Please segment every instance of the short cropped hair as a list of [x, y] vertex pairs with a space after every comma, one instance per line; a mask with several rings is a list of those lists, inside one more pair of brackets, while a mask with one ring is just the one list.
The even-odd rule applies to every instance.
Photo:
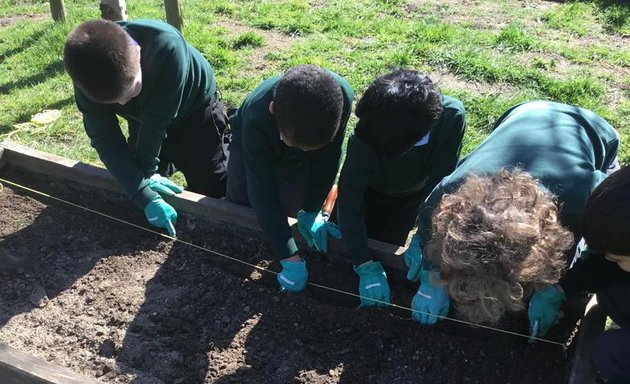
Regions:
[[89, 98], [95, 102], [110, 103], [118, 99], [131, 85], [139, 69], [139, 54], [132, 44], [132, 39], [120, 25], [108, 20], [93, 20], [82, 23], [69, 34], [64, 46], [64, 64], [75, 85]]
[[625, 166], [609, 176], [595, 189], [589, 198], [581, 222], [581, 231], [589, 248], [597, 252], [609, 252], [617, 255], [630, 256], [630, 166]]
[[330, 73], [314, 65], [300, 65], [291, 69], [282, 76], [275, 91], [274, 100], [274, 113], [280, 133], [291, 141], [294, 145], [315, 148], [321, 147], [332, 141], [338, 131], [342, 115], [344, 101], [340, 85]]
[[455, 305], [456, 312], [466, 320], [476, 323], [497, 323], [506, 310], [522, 310], [525, 306], [525, 299], [535, 288], [557, 283], [564, 271], [567, 259], [565, 253], [573, 245], [573, 234], [559, 224], [557, 203], [552, 195], [540, 188], [536, 180], [529, 174], [520, 170], [510, 171], [504, 169], [491, 176], [470, 175], [455, 193], [444, 195], [432, 218], [433, 237], [426, 249], [429, 259], [441, 264], [441, 280], [435, 283], [445, 285]]
[[397, 69], [390, 73], [375, 79], [370, 85], [357, 105], [355, 113], [359, 120], [355, 129], [355, 134], [373, 148], [375, 152], [382, 156], [389, 157], [396, 157], [413, 147], [413, 145], [429, 132], [441, 116], [443, 110], [440, 90], [425, 73], [407, 69]]

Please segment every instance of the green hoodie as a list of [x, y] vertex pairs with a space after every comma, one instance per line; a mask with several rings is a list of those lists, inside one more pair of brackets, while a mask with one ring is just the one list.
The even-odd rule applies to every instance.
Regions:
[[250, 202], [257, 215], [260, 224], [265, 234], [269, 239], [278, 258], [285, 259], [297, 253], [297, 247], [286, 218], [277, 186], [277, 176], [284, 171], [304, 167], [308, 169], [307, 187], [302, 209], [309, 212], [315, 212], [320, 210], [328, 192], [334, 181], [338, 170], [345, 130], [349, 118], [354, 93], [348, 82], [337, 74], [330, 72], [341, 88], [343, 96], [343, 111], [340, 125], [334, 140], [321, 149], [306, 152], [286, 146], [281, 138], [274, 116], [269, 112], [269, 104], [273, 100], [275, 89], [281, 77], [273, 77], [260, 84], [246, 99], [230, 121], [233, 133], [231, 147], [237, 151], [242, 151], [245, 159], [248, 194]]
[[[148, 177], [155, 173], [159, 162], [158, 158], [162, 143], [168, 132], [175, 129], [190, 116], [206, 107], [216, 91], [215, 79], [210, 65], [200, 52], [186, 42], [178, 30], [166, 23], [150, 20], [116, 22], [141, 46], [142, 89], [140, 94], [124, 105], [95, 103], [88, 98], [75, 86], [75, 97], [78, 108], [83, 114], [84, 127], [101, 160], [137, 206], [142, 208], [158, 194], [148, 187]], [[117, 115], [139, 123], [138, 135], [127, 142], [119, 124]]]

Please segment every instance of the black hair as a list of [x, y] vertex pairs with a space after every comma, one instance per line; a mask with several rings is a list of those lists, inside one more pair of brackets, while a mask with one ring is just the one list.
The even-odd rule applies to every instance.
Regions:
[[322, 147], [333, 139], [339, 128], [343, 109], [343, 97], [340, 85], [330, 73], [318, 67], [311, 65], [299, 65], [289, 70], [279, 81], [274, 96], [274, 113], [280, 133], [285, 137], [290, 140], [293, 145], [314, 148]]
[[630, 256], [630, 166], [626, 166], [609, 176], [595, 189], [589, 198], [581, 222], [581, 231], [589, 248], [596, 252], [608, 252], [619, 255]]
[[355, 134], [374, 149], [380, 156], [393, 157], [401, 155], [429, 132], [441, 116], [443, 108], [440, 90], [425, 73], [407, 69], [396, 69], [390, 73], [375, 79], [370, 85], [358, 103], [355, 112], [359, 120], [355, 129]]
[[64, 64], [68, 73], [77, 87], [89, 98], [96, 102], [111, 103], [121, 96], [130, 86], [139, 69], [138, 52], [133, 45], [131, 38], [122, 27], [112, 21], [99, 19], [82, 23], [69, 34], [64, 46]]

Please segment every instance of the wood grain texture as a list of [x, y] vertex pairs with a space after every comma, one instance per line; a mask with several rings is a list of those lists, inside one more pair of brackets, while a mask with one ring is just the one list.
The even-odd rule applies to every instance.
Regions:
[[96, 384], [101, 382], [75, 373], [67, 369], [49, 363], [42, 359], [37, 358], [0, 343], [0, 382], [3, 384]]

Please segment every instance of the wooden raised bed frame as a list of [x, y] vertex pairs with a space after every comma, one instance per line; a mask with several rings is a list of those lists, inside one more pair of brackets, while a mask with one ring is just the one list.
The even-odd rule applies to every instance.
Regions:
[[[0, 145], [0, 168], [6, 166], [18, 168], [30, 173], [39, 173], [55, 178], [68, 180], [94, 188], [122, 193], [119, 185], [105, 169], [100, 168], [26, 147], [10, 141], [2, 141]], [[87, 378], [28, 355], [0, 343], [0, 380], [2, 384], [27, 384], [98, 383], [99, 381]], [[233, 204], [224, 200], [216, 199], [185, 191], [177, 196], [164, 198], [175, 208], [180, 211], [209, 218], [256, 231], [261, 231], [254, 212], [249, 208]], [[590, 384], [594, 382], [595, 372], [590, 359], [590, 349], [595, 338], [604, 328], [605, 317], [593, 300], [588, 305], [580, 327], [575, 354], [568, 379], [568, 384]], [[407, 271], [401, 256], [405, 248], [369, 239], [369, 248], [372, 255], [381, 261], [388, 268], [402, 272]], [[344, 259], [342, 242], [331, 239], [329, 253], [338, 256], [333, 258]], [[297, 235], [296, 219], [288, 218], [289, 223]], [[296, 235], [297, 241], [302, 238]]]

